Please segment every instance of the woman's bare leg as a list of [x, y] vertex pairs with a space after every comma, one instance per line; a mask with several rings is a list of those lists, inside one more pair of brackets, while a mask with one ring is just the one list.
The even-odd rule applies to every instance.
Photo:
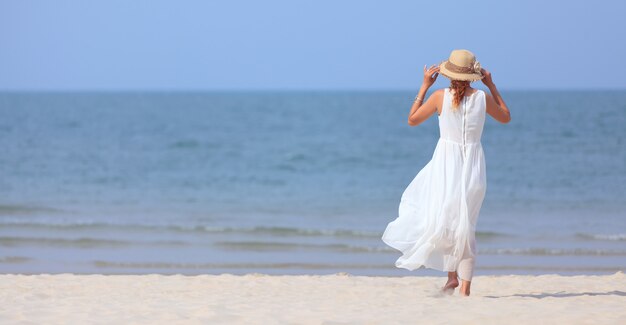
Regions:
[[469, 296], [470, 292], [470, 288], [471, 282], [473, 276], [475, 263], [475, 258], [466, 258], [461, 261], [457, 270], [459, 274], [461, 281], [461, 286], [459, 290], [460, 295], [465, 296]]
[[459, 290], [460, 295], [463, 296], [468, 296], [470, 295], [470, 291], [471, 281], [461, 280], [461, 286]]

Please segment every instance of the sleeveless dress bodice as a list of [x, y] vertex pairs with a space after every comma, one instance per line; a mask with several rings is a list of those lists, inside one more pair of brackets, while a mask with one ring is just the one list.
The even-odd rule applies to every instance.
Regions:
[[440, 137], [447, 141], [458, 143], [462, 145], [467, 145], [480, 142], [484, 125], [486, 104], [483, 90], [478, 90], [474, 93], [465, 97], [459, 104], [456, 111], [452, 111], [452, 105], [453, 93], [450, 92], [449, 88], [445, 88], [441, 115], [439, 115], [439, 121]]
[[452, 107], [453, 95], [449, 88], [445, 88], [441, 112], [438, 117], [440, 135], [431, 160], [421, 169], [402, 194], [398, 217], [388, 224], [381, 239], [387, 244], [403, 253], [395, 263], [397, 267], [414, 270], [422, 266], [443, 271], [459, 271], [459, 276], [468, 281], [472, 279], [476, 253], [475, 230], [478, 217], [486, 191], [486, 166], [481, 140], [486, 114], [486, 94], [481, 90], [463, 98], [455, 111]]

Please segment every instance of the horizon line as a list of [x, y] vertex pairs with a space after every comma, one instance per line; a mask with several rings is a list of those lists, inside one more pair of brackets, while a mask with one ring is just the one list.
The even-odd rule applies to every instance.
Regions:
[[[28, 88], [16, 89], [0, 89], [0, 93], [162, 93], [166, 92], [175, 93], [262, 93], [283, 92], [287, 93], [310, 92], [414, 92], [419, 90], [419, 88], [414, 89], [406, 88], [384, 88], [379, 88], [116, 88], [63, 88], [55, 89], [51, 88], [45, 89]], [[584, 88], [580, 87], [542, 88], [518, 87], [504, 87], [497, 90], [509, 92], [540, 91], [626, 91], [626, 87], [622, 88], [596, 87], [590, 87]], [[481, 88], [488, 89], [486, 86], [475, 87], [481, 90]], [[448, 87], [431, 87], [430, 92], [432, 88], [439, 89]]]

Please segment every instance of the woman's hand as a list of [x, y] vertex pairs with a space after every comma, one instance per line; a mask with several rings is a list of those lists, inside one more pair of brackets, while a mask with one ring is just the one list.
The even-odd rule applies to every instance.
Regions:
[[489, 87], [489, 86], [493, 85], [493, 83], [492, 76], [490, 72], [483, 68], [481, 68], [481, 72], [484, 77], [481, 80], [485, 85]]
[[433, 85], [437, 78], [439, 74], [439, 66], [435, 65], [434, 65], [427, 69], [425, 64], [424, 69], [424, 73], [423, 86], [429, 88]]

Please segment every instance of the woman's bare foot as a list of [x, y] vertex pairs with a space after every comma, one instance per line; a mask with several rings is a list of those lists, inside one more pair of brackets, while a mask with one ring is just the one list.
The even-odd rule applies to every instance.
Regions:
[[444, 293], [450, 294], [454, 293], [455, 288], [459, 286], [458, 276], [456, 272], [457, 271], [453, 272], [448, 272], [448, 280], [447, 282], [441, 290]]
[[463, 296], [468, 296], [470, 295], [470, 291], [471, 281], [461, 280], [462, 284], [461, 283], [461, 287], [459, 290], [460, 295]]

